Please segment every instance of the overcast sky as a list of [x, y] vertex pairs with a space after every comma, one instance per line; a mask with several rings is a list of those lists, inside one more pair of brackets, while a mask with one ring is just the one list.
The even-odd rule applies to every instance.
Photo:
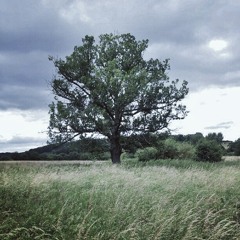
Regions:
[[55, 72], [52, 62], [47, 61], [49, 55], [62, 58], [72, 53], [74, 46], [81, 44], [81, 39], [86, 35], [92, 35], [97, 39], [100, 34], [107, 33], [113, 33], [117, 34], [132, 33], [138, 40], [149, 39], [149, 47], [145, 54], [146, 58], [170, 59], [171, 70], [168, 75], [173, 79], [178, 78], [189, 82], [190, 93], [184, 102], [190, 112], [185, 120], [174, 122], [170, 127], [177, 133], [189, 134], [190, 133], [201, 132], [205, 135], [210, 132], [222, 132], [225, 139], [234, 140], [240, 137], [240, 113], [238, 105], [240, 96], [240, 33], [239, 29], [240, 15], [240, 1], [235, 0], [96, 0], [0, 0], [0, 152], [11, 151], [22, 151], [45, 144], [47, 139], [48, 115], [48, 105], [52, 100], [52, 94], [48, 84]]

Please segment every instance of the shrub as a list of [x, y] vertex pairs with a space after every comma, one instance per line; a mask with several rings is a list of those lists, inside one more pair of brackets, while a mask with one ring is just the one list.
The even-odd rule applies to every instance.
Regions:
[[179, 142], [173, 139], [170, 138], [163, 141], [158, 142], [158, 156], [157, 154], [158, 159], [194, 159], [195, 157], [195, 148], [192, 144], [184, 142]]
[[143, 161], [156, 160], [157, 158], [158, 150], [154, 147], [148, 147], [146, 148], [137, 150], [137, 152], [136, 153], [139, 161]]
[[163, 141], [159, 141], [157, 145], [157, 151], [158, 149], [157, 158], [160, 159], [170, 159], [177, 158], [178, 154], [177, 143], [174, 139], [170, 139], [170, 138]]
[[195, 151], [196, 151], [194, 146], [192, 144], [185, 142], [181, 142], [183, 143], [178, 142], [178, 158], [181, 159], [194, 159], [195, 157]]
[[218, 162], [222, 160], [222, 156], [223, 154], [221, 146], [215, 141], [214, 140], [210, 140], [204, 139], [199, 142], [196, 147], [196, 159], [197, 161]]
[[123, 153], [121, 155], [121, 159], [123, 160], [127, 159], [131, 159], [135, 158], [135, 154], [133, 152], [127, 151], [123, 151]]
[[67, 160], [79, 160], [80, 156], [80, 154], [78, 152], [74, 151], [72, 152], [70, 152], [67, 157]]
[[184, 142], [179, 142], [171, 138], [169, 138], [163, 141], [159, 141], [156, 146], [157, 147], [148, 147], [143, 149], [139, 149], [137, 152], [137, 156], [139, 160], [140, 161], [144, 161], [160, 159], [194, 159], [195, 157], [195, 148], [192, 144]]
[[101, 152], [103, 153], [99, 153], [93, 154], [94, 158], [94, 159], [99, 160], [107, 160], [111, 159], [111, 157], [110, 152]]

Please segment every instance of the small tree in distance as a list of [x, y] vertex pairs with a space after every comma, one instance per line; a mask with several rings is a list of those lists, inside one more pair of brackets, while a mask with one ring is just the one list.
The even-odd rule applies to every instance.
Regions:
[[221, 143], [223, 141], [223, 137], [224, 138], [222, 133], [220, 132], [218, 133], [209, 133], [206, 137], [206, 139], [210, 140], [214, 140], [218, 143]]
[[111, 34], [100, 35], [100, 42], [96, 44], [93, 36], [85, 36], [80, 47], [75, 47], [73, 53], [64, 60], [51, 57], [48, 58], [54, 63], [57, 73], [51, 82], [52, 90], [56, 100], [50, 106], [50, 114], [49, 135], [51, 142], [64, 142], [72, 140], [75, 136], [81, 136], [98, 133], [104, 136], [109, 140], [110, 146], [111, 158], [113, 163], [120, 163], [120, 156], [122, 152], [120, 140], [120, 136], [150, 132], [156, 132], [168, 127], [170, 121], [178, 119], [183, 119], [186, 115], [186, 107], [179, 103], [188, 93], [187, 83], [185, 80], [178, 89], [177, 87], [179, 80], [170, 81], [166, 71], [170, 69], [168, 58], [162, 62], [157, 59], [144, 60], [143, 54], [148, 46], [148, 40], [137, 41], [133, 35], [129, 34], [115, 35]]

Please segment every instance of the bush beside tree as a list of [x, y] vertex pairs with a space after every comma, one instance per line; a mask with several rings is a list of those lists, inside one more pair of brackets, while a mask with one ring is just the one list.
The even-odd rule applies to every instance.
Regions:
[[145, 147], [147, 148], [137, 150], [136, 154], [138, 158], [139, 161], [143, 161], [156, 160], [158, 155], [158, 150], [154, 147]]
[[149, 147], [137, 150], [137, 154], [136, 154], [140, 162], [141, 161], [146, 161], [160, 159], [194, 159], [195, 157], [195, 148], [192, 144], [185, 142], [178, 142], [171, 138], [169, 138], [163, 141], [159, 141], [155, 147]]

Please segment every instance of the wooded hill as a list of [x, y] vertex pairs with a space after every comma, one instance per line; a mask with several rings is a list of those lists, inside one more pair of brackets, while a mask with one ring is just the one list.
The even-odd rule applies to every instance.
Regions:
[[[0, 153], [0, 160], [106, 160], [110, 159], [109, 146], [107, 139], [98, 139], [86, 138], [83, 139], [63, 144], [50, 144], [45, 146], [32, 149], [21, 153], [15, 152], [10, 152]], [[163, 133], [161, 134], [147, 134], [137, 135], [129, 137], [122, 137], [121, 141], [123, 152], [127, 153], [129, 157], [133, 157], [137, 150], [140, 149], [152, 146], [156, 146], [156, 142], [162, 141], [168, 138], [172, 138], [179, 142], [187, 142], [196, 145], [204, 136], [200, 133], [191, 134], [185, 135], [170, 135], [167, 133]], [[225, 148], [225, 154], [239, 155], [240, 151], [240, 139], [234, 142], [226, 141], [223, 141], [223, 136], [220, 134], [216, 134], [214, 133], [204, 137], [210, 139], [215, 140]], [[225, 147], [226, 143], [227, 142], [228, 148]]]

